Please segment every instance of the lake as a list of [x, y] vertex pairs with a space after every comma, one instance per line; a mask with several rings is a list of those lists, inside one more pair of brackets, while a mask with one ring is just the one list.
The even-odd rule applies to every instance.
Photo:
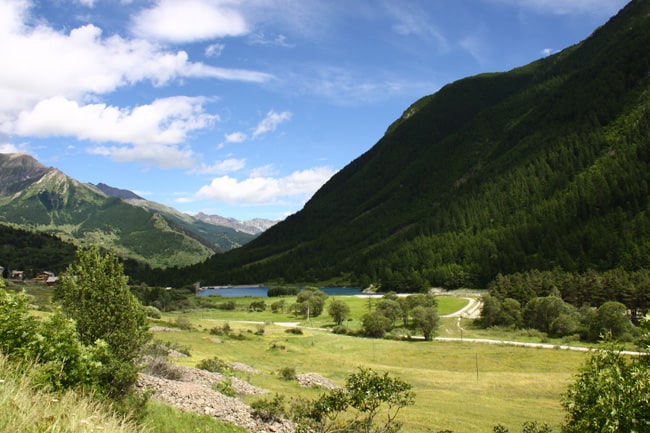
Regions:
[[[197, 294], [197, 296], [210, 296], [233, 297], [268, 297], [268, 287], [259, 287], [229, 287], [209, 288]], [[321, 287], [320, 290], [331, 296], [351, 296], [361, 294], [361, 289], [353, 287]]]

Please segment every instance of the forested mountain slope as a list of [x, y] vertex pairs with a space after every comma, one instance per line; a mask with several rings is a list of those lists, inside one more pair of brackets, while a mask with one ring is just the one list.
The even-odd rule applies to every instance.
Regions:
[[244, 247], [178, 273], [159, 276], [168, 280], [193, 278], [212, 283], [256, 282], [277, 279], [289, 281], [322, 280], [343, 275], [360, 284], [381, 280], [383, 286], [398, 289], [432, 284], [455, 287], [466, 284], [484, 284], [497, 274], [559, 267], [569, 271], [603, 270], [621, 266], [631, 269], [650, 267], [650, 211], [648, 197], [650, 169], [650, 0], [635, 0], [584, 41], [561, 52], [509, 72], [485, 74], [459, 80], [411, 105], [377, 144], [334, 176], [298, 213], [281, 222]]
[[200, 262], [217, 252], [241, 245], [254, 237], [228, 228], [205, 223], [165, 206], [139, 198], [126, 200], [109, 196], [94, 185], [82, 183], [51, 167], [46, 167], [27, 154], [0, 154], [0, 222], [9, 223], [29, 229], [53, 234], [78, 245], [98, 244], [104, 248], [112, 249], [123, 258], [136, 260], [157, 267], [181, 266]]

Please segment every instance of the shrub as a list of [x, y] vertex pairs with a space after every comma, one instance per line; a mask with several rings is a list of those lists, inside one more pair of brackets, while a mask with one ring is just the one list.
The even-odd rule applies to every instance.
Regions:
[[218, 304], [217, 307], [219, 309], [227, 311], [234, 311], [236, 308], [237, 303], [231, 300], [223, 303]]
[[177, 327], [183, 330], [190, 331], [192, 331], [194, 328], [190, 320], [185, 317], [180, 316], [176, 318], [175, 323]]
[[249, 304], [248, 310], [252, 312], [261, 312], [265, 311], [267, 306], [265, 302], [266, 301], [261, 300], [259, 301], [254, 301]]
[[227, 396], [231, 397], [235, 397], [237, 394], [236, 390], [232, 387], [232, 378], [227, 377], [215, 384], [214, 388], [221, 393]]
[[281, 379], [288, 381], [296, 380], [297, 377], [295, 368], [291, 367], [285, 367], [281, 369], [280, 369], [278, 373]]
[[211, 372], [222, 373], [227, 373], [230, 371], [230, 367], [228, 363], [222, 360], [217, 357], [207, 358], [200, 361], [196, 366], [197, 368]]
[[147, 317], [155, 319], [161, 319], [162, 315], [160, 310], [154, 306], [149, 305], [151, 306], [146, 306], [144, 307], [144, 311]]
[[301, 328], [295, 327], [289, 327], [291, 328], [287, 328], [284, 332], [290, 334], [299, 335], [303, 335], [303, 332]]
[[283, 313], [285, 310], [286, 305], [286, 301], [285, 300], [281, 300], [275, 302], [271, 304], [271, 311], [274, 313]]
[[257, 400], [251, 403], [250, 406], [253, 411], [253, 416], [265, 422], [269, 422], [278, 420], [287, 416], [287, 411], [285, 405], [285, 397], [278, 394], [276, 394], [271, 398]]
[[157, 357], [150, 360], [147, 364], [143, 371], [148, 374], [153, 376], [171, 380], [180, 380], [182, 377], [182, 372], [174, 365], [170, 363], [164, 358]]
[[131, 292], [127, 284], [128, 277], [123, 273], [123, 267], [114, 253], [101, 254], [98, 246], [92, 246], [86, 250], [78, 250], [76, 259], [68, 268], [55, 292], [55, 298], [60, 302], [64, 312], [75, 321], [78, 335], [81, 343], [88, 346], [94, 345], [95, 360], [99, 362], [99, 384], [111, 397], [121, 397], [130, 392], [137, 378], [137, 371], [135, 360], [139, 355], [142, 348], [150, 338], [147, 319], [142, 306]]

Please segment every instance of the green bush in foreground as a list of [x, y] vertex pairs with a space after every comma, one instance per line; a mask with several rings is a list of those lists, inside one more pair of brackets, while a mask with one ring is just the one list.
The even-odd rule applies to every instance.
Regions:
[[[78, 250], [75, 262], [69, 266], [55, 294], [55, 300], [61, 304], [64, 312], [76, 322], [76, 327], [81, 343], [87, 346], [95, 345], [101, 349], [96, 358], [101, 364], [98, 378], [101, 389], [112, 397], [121, 397], [128, 394], [137, 378], [137, 370], [135, 361], [144, 345], [150, 338], [147, 319], [143, 307], [131, 292], [127, 283], [128, 277], [124, 276], [123, 268], [115, 254], [111, 253], [102, 254], [97, 246], [92, 246], [86, 250]], [[98, 341], [104, 341], [103, 345], [96, 345]]]
[[284, 417], [288, 417], [298, 424], [298, 431], [308, 431], [316, 433], [336, 432], [359, 433], [381, 432], [386, 433], [394, 433], [402, 429], [397, 417], [401, 409], [414, 404], [415, 394], [411, 391], [412, 386], [398, 378], [389, 377], [388, 373], [381, 374], [370, 369], [359, 368], [358, 372], [351, 375], [347, 378], [345, 387], [331, 390], [321, 395], [315, 400], [291, 400], [291, 410], [286, 409], [284, 397], [276, 395], [270, 399], [262, 399], [251, 404], [255, 415], [266, 421]]

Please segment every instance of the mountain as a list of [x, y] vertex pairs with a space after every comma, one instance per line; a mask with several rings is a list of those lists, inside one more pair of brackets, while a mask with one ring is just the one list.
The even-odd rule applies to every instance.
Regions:
[[144, 199], [131, 191], [112, 187], [103, 183], [100, 183], [94, 186], [103, 192], [108, 196], [119, 198], [124, 200], [129, 199]]
[[299, 212], [280, 222], [243, 247], [184, 270], [176, 277], [198, 279], [208, 284], [271, 281], [321, 281], [334, 278], [359, 284], [381, 282], [384, 288], [401, 290], [429, 285], [450, 287], [483, 285], [500, 273], [559, 268], [571, 271], [650, 267], [650, 210], [648, 197], [650, 174], [650, 0], [634, 0], [587, 39], [556, 54], [507, 72], [481, 74], [456, 81], [413, 103], [374, 146], [332, 177]]
[[198, 215], [193, 216], [197, 219], [204, 222], [212, 224], [231, 228], [235, 230], [253, 235], [258, 235], [277, 223], [277, 221], [258, 218], [242, 221], [232, 218], [228, 218], [217, 215], [207, 215], [199, 211]]
[[[205, 223], [175, 210], [107, 186], [102, 187], [109, 191], [108, 195], [98, 187], [76, 181], [55, 168], [44, 166], [27, 154], [0, 154], [0, 221], [56, 235], [64, 240], [71, 241], [79, 245], [94, 243], [115, 250], [120, 256], [140, 261], [156, 267], [182, 266], [203, 261], [212, 255], [242, 245], [254, 237], [228, 228]], [[110, 196], [117, 194], [132, 197], [124, 199]]]

